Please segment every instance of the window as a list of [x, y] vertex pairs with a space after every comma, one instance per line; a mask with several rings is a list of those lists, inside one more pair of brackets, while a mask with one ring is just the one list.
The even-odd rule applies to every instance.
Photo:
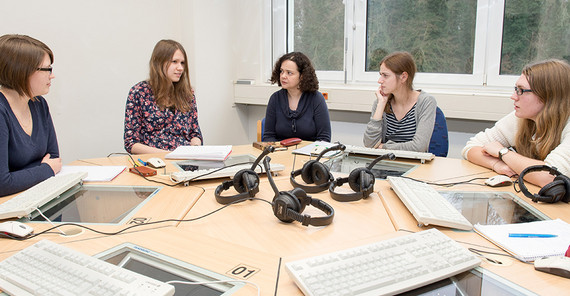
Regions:
[[375, 82], [378, 77], [379, 62], [385, 55], [395, 51], [406, 50], [414, 56], [418, 67], [417, 84], [432, 84], [466, 86], [512, 86], [524, 65], [530, 62], [547, 58], [570, 59], [570, 5], [567, 0], [478, 0], [474, 1], [454, 0], [273, 0], [273, 19], [274, 31], [285, 30], [278, 35], [287, 36], [286, 41], [273, 39], [273, 61], [285, 52], [302, 51], [312, 59], [320, 80], [352, 82]]

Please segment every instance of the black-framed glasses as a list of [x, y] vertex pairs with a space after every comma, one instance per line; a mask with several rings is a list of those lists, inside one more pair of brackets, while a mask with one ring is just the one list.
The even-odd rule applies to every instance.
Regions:
[[44, 68], [39, 68], [36, 70], [41, 71], [49, 72], [51, 75], [53, 71], [53, 68], [51, 67], [46, 67]]
[[532, 90], [530, 89], [523, 89], [515, 86], [514, 89], [516, 94], [519, 96], [523, 95], [526, 92], [532, 92]]

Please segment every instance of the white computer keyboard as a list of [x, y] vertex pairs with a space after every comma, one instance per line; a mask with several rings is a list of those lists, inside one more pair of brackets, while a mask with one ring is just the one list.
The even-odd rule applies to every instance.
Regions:
[[286, 263], [286, 268], [305, 295], [317, 296], [326, 295], [391, 295], [411, 290], [452, 276], [476, 267], [480, 264], [480, 259], [459, 244], [435, 229], [424, 231], [339, 251]]
[[82, 181], [87, 176], [87, 172], [76, 172], [68, 174], [54, 176], [45, 180], [26, 190], [0, 205], [0, 219], [4, 219], [16, 217], [18, 218], [29, 215], [31, 212], [57, 197], [61, 194]]
[[431, 224], [464, 230], [472, 230], [472, 225], [462, 214], [431, 186], [425, 183], [401, 177], [388, 176], [387, 179], [394, 191], [412, 214], [420, 225], [427, 225]]
[[0, 263], [0, 289], [12, 295], [144, 295], [173, 295], [175, 291], [173, 286], [95, 258], [47, 240], [43, 240], [18, 252]]
[[376, 156], [385, 155], [383, 154], [393, 153], [397, 158], [416, 159], [420, 160], [422, 164], [426, 161], [430, 161], [434, 159], [435, 155], [431, 153], [425, 152], [421, 152], [401, 150], [378, 149], [359, 146], [349, 145], [345, 145], [346, 147], [345, 152], [348, 153], [360, 154]]
[[[222, 169], [218, 168], [212, 169], [206, 169], [191, 171], [186, 171], [174, 172], [170, 175], [173, 181], [177, 182], [177, 183], [189, 181], [210, 179], [217, 178], [233, 177], [237, 172], [243, 169], [251, 169], [252, 164], [244, 164], [242, 165], [229, 166]], [[272, 172], [283, 171], [285, 167], [281, 164], [276, 163], [272, 163], [270, 168]], [[261, 172], [261, 168], [259, 166], [254, 170], [259, 173]]]

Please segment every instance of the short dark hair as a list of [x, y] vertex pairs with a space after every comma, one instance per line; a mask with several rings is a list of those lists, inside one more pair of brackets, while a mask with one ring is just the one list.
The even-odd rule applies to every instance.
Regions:
[[8, 34], [0, 37], [0, 85], [15, 91], [21, 96], [25, 95], [33, 99], [33, 96], [29, 81], [30, 76], [38, 70], [46, 54], [50, 57], [50, 63], [53, 63], [54, 57], [52, 52], [49, 47], [42, 42], [26, 35]]
[[300, 82], [299, 87], [302, 92], [314, 92], [318, 90], [319, 86], [318, 79], [316, 75], [315, 70], [310, 60], [307, 56], [300, 52], [292, 52], [281, 56], [275, 64], [272, 74], [271, 79], [271, 83], [276, 83], [281, 87], [280, 78], [280, 69], [283, 62], [287, 60], [293, 61], [297, 66], [298, 70], [300, 74]]

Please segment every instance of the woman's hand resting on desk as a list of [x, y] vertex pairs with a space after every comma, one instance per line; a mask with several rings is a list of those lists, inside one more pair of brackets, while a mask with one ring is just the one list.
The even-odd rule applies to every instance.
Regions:
[[483, 147], [483, 151], [490, 155], [496, 158], [500, 157], [499, 156], [499, 151], [504, 148], [505, 148], [502, 144], [497, 141], [496, 141], [485, 144]]
[[496, 142], [491, 142], [486, 144], [482, 147], [484, 152], [490, 156], [497, 158], [497, 161], [493, 164], [491, 169], [500, 174], [506, 175], [510, 177], [518, 174], [513, 170], [503, 161], [499, 159], [499, 151], [505, 147], [499, 142], [495, 141]]
[[47, 163], [51, 168], [54, 173], [54, 175], [60, 172], [60, 171], [62, 167], [62, 163], [60, 158], [51, 158], [50, 153], [46, 154], [42, 160], [42, 163]]
[[496, 160], [498, 161], [493, 165], [492, 170], [493, 170], [499, 174], [505, 175], [511, 177], [517, 175], [517, 173], [510, 168], [506, 163], [500, 160]]

